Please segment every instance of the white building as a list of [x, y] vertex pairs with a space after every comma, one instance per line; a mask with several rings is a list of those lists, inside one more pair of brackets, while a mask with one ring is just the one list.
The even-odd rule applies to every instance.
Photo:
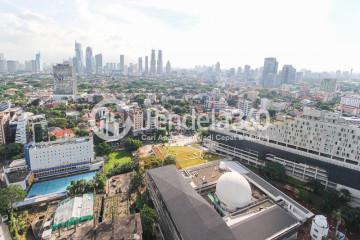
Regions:
[[86, 138], [77, 138], [69, 140], [63, 140], [52, 142], [33, 143], [25, 145], [25, 158], [28, 165], [31, 170], [35, 175], [35, 177], [39, 177], [74, 172], [88, 169], [90, 163], [94, 161], [93, 140], [91, 136]]
[[139, 108], [134, 108], [129, 111], [133, 124], [133, 131], [138, 131], [143, 129], [144, 127], [144, 115], [143, 111]]
[[252, 102], [245, 99], [240, 99], [242, 100], [239, 100], [238, 104], [238, 108], [241, 110], [244, 115], [245, 116], [249, 116], [250, 111], [252, 107]]
[[326, 217], [322, 215], [316, 215], [313, 219], [311, 227], [310, 235], [312, 240], [320, 240], [324, 239], [328, 236], [329, 226]]

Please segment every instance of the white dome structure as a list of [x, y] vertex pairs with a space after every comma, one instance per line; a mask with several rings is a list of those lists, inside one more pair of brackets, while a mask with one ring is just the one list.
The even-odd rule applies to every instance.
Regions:
[[222, 203], [226, 209], [230, 211], [234, 211], [238, 208], [246, 207], [251, 201], [252, 193], [250, 185], [246, 179], [240, 174], [235, 172], [227, 172], [220, 177], [217, 182], [216, 189], [216, 195]]

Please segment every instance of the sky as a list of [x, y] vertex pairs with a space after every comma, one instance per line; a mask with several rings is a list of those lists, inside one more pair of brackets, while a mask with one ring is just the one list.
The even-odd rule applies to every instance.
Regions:
[[264, 57], [277, 57], [280, 66], [290, 63], [298, 69], [304, 68], [316, 71], [353, 70], [360, 73], [360, 0], [228, 0], [50, 0], [0, 0], [0, 53], [4, 53], [6, 59], [24, 60], [33, 58], [37, 51], [41, 52], [43, 62], [53, 63], [60, 62], [73, 56], [75, 39], [81, 43], [84, 51], [87, 46], [92, 46], [94, 54], [102, 53], [104, 62], [119, 62], [119, 54], [125, 54], [126, 62], [135, 62], [139, 56], [150, 55], [151, 49], [162, 49], [164, 61], [170, 60], [173, 67], [193, 67], [197, 65], [214, 65], [218, 60], [223, 68], [237, 67], [249, 64], [253, 67], [262, 66]]

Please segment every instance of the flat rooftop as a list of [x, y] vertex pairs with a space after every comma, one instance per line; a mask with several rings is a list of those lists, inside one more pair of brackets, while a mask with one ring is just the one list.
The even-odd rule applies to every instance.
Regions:
[[[251, 171], [239, 163], [232, 161], [214, 161], [179, 171], [173, 166], [168, 166], [150, 170], [149, 169], [148, 174], [155, 184], [160, 193], [168, 211], [176, 227], [184, 238], [184, 235], [190, 237], [185, 239], [234, 239], [238, 240], [249, 239], [254, 240], [275, 239], [292, 236], [302, 224], [302, 220], [305, 220], [314, 215], [311, 212]], [[218, 206], [212, 201], [211, 196], [215, 196], [216, 183], [222, 174], [232, 171], [242, 174], [246, 178], [250, 185], [252, 190], [252, 198], [250, 204], [233, 212], [228, 212]], [[290, 211], [288, 206], [296, 208], [296, 211]], [[210, 228], [216, 225], [218, 229]], [[203, 232], [203, 235], [198, 235], [199, 232]], [[220, 212], [214, 211], [216, 208]], [[294, 214], [300, 212], [300, 215]]]

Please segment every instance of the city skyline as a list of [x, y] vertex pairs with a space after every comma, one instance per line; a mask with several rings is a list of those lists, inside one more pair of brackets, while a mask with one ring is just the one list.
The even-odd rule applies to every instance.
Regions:
[[[41, 51], [43, 62], [56, 63], [73, 55], [73, 41], [77, 40], [86, 46], [90, 46], [98, 53], [102, 53], [107, 62], [116, 62], [119, 54], [127, 55], [130, 62], [134, 62], [150, 49], [162, 49], [171, 60], [174, 67], [193, 67], [197, 65], [212, 65], [218, 61], [226, 68], [246, 65], [261, 66], [264, 57], [275, 56], [281, 64], [291, 64], [298, 69], [304, 68], [316, 71], [345, 70], [353, 69], [357, 73], [360, 66], [356, 58], [360, 52], [360, 48], [357, 43], [360, 37], [354, 30], [358, 26], [357, 2], [347, 5], [340, 5], [340, 1], [298, 1], [292, 4], [285, 1], [278, 1], [270, 3], [263, 1], [246, 2], [230, 1], [221, 5], [200, 1], [190, 3], [177, 1], [168, 2], [162, 1], [126, 1], [114, 2], [80, 1], [57, 3], [39, 2], [31, 4], [23, 1], [12, 2], [1, 0], [0, 18], [4, 20], [0, 25], [3, 30], [0, 34], [1, 52], [9, 59], [23, 60], [31, 58], [36, 51]], [[207, 11], [202, 11], [205, 4]], [[122, 29], [120, 33], [117, 29]]]

